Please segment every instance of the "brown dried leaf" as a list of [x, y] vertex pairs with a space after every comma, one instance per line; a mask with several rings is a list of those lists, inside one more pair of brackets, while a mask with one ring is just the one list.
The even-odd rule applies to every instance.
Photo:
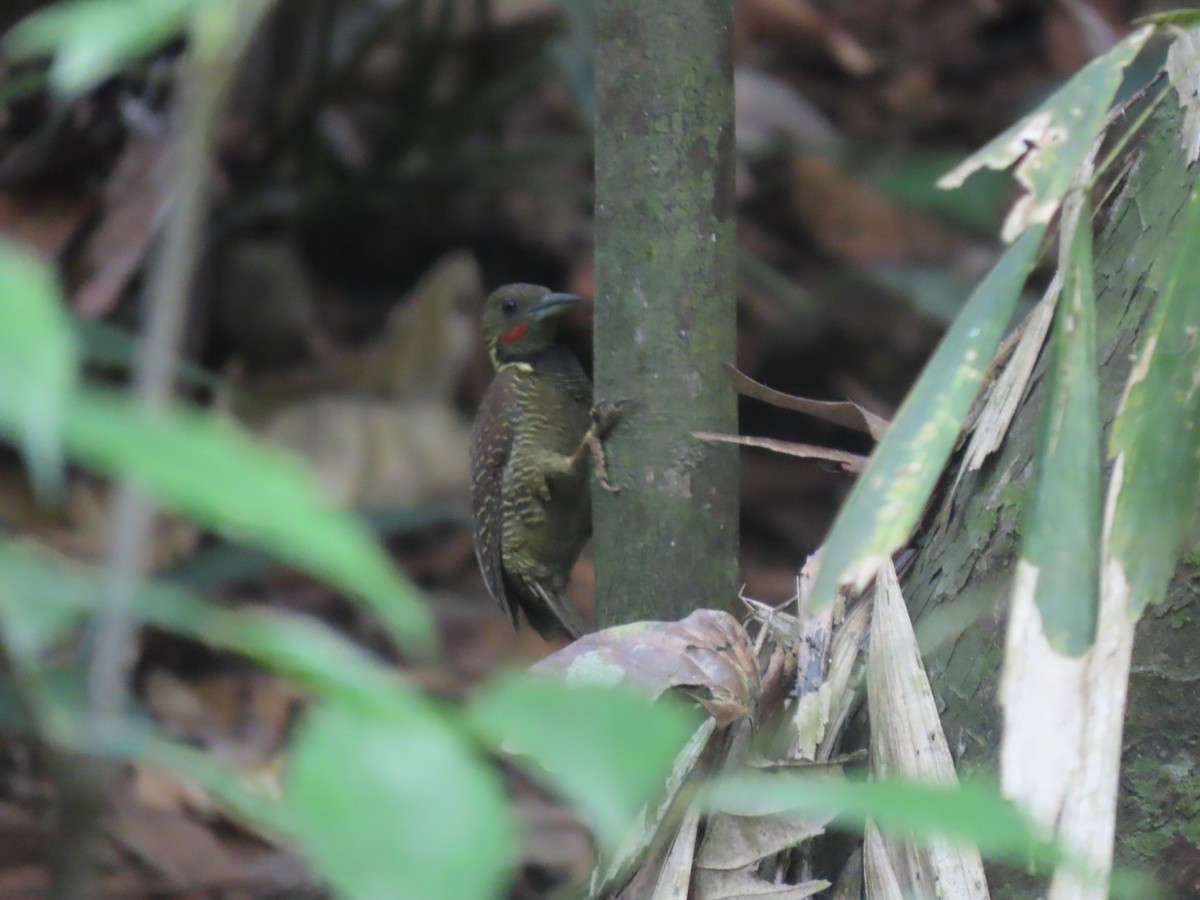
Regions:
[[144, 809], [123, 801], [106, 817], [105, 824], [112, 837], [163, 876], [174, 886], [181, 887], [232, 882], [243, 878], [243, 866], [204, 825], [185, 816]]
[[730, 613], [714, 610], [699, 610], [676, 622], [641, 622], [588, 634], [533, 666], [532, 671], [572, 679], [636, 685], [656, 696], [673, 689], [681, 689], [706, 708], [720, 726], [746, 716], [754, 717], [761, 692], [761, 678], [754, 649], [742, 625]]
[[812, 445], [767, 438], [762, 438], [703, 431], [693, 431], [692, 436], [699, 440], [734, 444], [770, 450], [787, 455], [803, 458], [828, 460], [839, 464], [843, 470], [854, 474], [861, 473], [866, 465], [867, 457], [847, 452]]
[[690, 891], [696, 842], [699, 830], [700, 816], [699, 808], [693, 805], [685, 814], [662, 865], [651, 900], [688, 900]]
[[[938, 784], [957, 785], [957, 777], [896, 573], [889, 559], [877, 575], [867, 672], [873, 774], [880, 778], [904, 778]], [[920, 894], [927, 885], [939, 885], [939, 895], [970, 900], [986, 900], [988, 893], [979, 850], [935, 836], [918, 846], [909, 840], [884, 838], [893, 871], [905, 896]]]
[[823, 420], [855, 430], [868, 433], [877, 441], [882, 439], [890, 423], [885, 419], [850, 401], [822, 401], [799, 397], [775, 390], [753, 379], [727, 362], [723, 368], [738, 393], [778, 407], [808, 414]]
[[156, 224], [167, 200], [170, 181], [166, 169], [168, 142], [163, 136], [136, 135], [130, 139], [111, 175], [104, 196], [104, 212], [100, 223], [88, 238], [81, 255], [85, 278], [74, 292], [72, 307], [80, 315], [88, 317], [101, 316], [111, 311], [133, 274], [139, 267], [154, 237]]
[[743, 0], [736, 5], [739, 21], [753, 33], [769, 37], [772, 42], [781, 43], [790, 49], [814, 50], [822, 49], [849, 74], [861, 77], [871, 73], [879, 65], [871, 54], [848, 30], [808, 0]]
[[468, 492], [470, 425], [443, 402], [419, 402], [406, 405], [345, 394], [314, 397], [288, 406], [263, 424], [258, 433], [269, 442], [297, 453], [310, 465], [327, 497], [336, 503], [368, 509], [403, 508], [414, 504], [464, 501]]
[[150, 810], [169, 813], [179, 813], [185, 810], [190, 810], [204, 817], [218, 813], [221, 807], [202, 787], [183, 780], [163, 770], [149, 766], [135, 765], [129, 778], [129, 795], [137, 804]]
[[846, 262], [863, 264], [912, 262], [941, 263], [946, 259], [973, 247], [970, 240], [953, 232], [932, 214], [906, 207], [890, 199], [868, 183], [841, 173], [833, 161], [811, 156], [792, 161], [792, 207], [818, 245], [833, 256]]
[[845, 725], [855, 704], [857, 691], [855, 672], [862, 650], [863, 639], [870, 621], [871, 603], [863, 599], [850, 608], [835, 632], [830, 652], [827, 680], [830, 690], [830, 720], [826, 727], [816, 754], [816, 760], [822, 761], [831, 759], [834, 748], [840, 740]]
[[814, 896], [830, 887], [830, 881], [814, 880], [798, 884], [777, 884], [766, 881], [753, 873], [741, 870], [727, 871], [701, 869], [696, 872], [691, 900], [754, 900], [765, 897], [775, 897], [796, 900]]
[[280, 747], [301, 695], [295, 688], [278, 679], [255, 673], [240, 671], [220, 672], [187, 682], [165, 670], [157, 669], [148, 673], [143, 686], [144, 701], [150, 713], [170, 731], [191, 741], [196, 741], [239, 763], [254, 767], [273, 760]]
[[824, 823], [792, 813], [746, 816], [719, 814], [710, 817], [702, 846], [697, 858], [697, 866], [708, 869], [753, 871], [762, 860], [824, 833]]
[[246, 383], [242, 392], [248, 409], [257, 417], [316, 395], [351, 395], [398, 400], [429, 400], [446, 403], [452, 394], [474, 340], [473, 311], [482, 304], [482, 279], [476, 259], [467, 251], [456, 251], [440, 259], [395, 307], [380, 338], [366, 347], [329, 349], [316, 364], [286, 374], [260, 377]]
[[891, 853], [878, 829], [872, 821], [868, 821], [866, 826], [863, 862], [863, 878], [866, 896], [880, 900], [904, 900], [905, 895], [902, 889], [891, 858]]

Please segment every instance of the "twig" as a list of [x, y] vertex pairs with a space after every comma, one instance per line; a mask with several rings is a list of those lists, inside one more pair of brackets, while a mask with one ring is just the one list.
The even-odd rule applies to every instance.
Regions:
[[[193, 15], [185, 67], [180, 82], [182, 112], [174, 139], [174, 195], [143, 299], [149, 322], [135, 359], [132, 392], [147, 412], [162, 411], [171, 400], [190, 288], [195, 270], [200, 233], [206, 211], [210, 156], [218, 115], [237, 60], [270, 4], [269, 0], [243, 0], [236, 9], [200, 6]], [[97, 743], [123, 716], [128, 700], [128, 677], [137, 641], [132, 601], [151, 561], [154, 508], [150, 498], [128, 481], [120, 486], [111, 522], [113, 536], [101, 589], [103, 594], [93, 625], [91, 652], [87, 667], [88, 714], [83, 723], [80, 740], [84, 749]], [[61, 769], [72, 774], [61, 778], [51, 895], [62, 900], [86, 896], [92, 838], [96, 830], [106, 771], [98, 761], [65, 761]]]

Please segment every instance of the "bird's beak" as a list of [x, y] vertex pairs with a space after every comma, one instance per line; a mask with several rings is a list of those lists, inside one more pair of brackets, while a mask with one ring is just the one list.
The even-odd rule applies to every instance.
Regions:
[[570, 293], [546, 293], [531, 310], [532, 317], [537, 320], [560, 313], [581, 300], [580, 296]]

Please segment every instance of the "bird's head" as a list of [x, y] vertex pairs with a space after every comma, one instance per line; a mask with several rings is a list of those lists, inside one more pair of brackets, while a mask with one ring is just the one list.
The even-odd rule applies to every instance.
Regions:
[[493, 364], [497, 369], [507, 362], [528, 358], [552, 345], [555, 340], [558, 315], [580, 300], [576, 294], [550, 292], [547, 288], [529, 284], [510, 284], [497, 289], [485, 301], [481, 324], [481, 332]]

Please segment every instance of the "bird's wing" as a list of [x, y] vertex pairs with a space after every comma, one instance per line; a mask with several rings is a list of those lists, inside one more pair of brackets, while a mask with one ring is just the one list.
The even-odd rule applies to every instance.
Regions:
[[517, 627], [517, 605], [507, 597], [501, 563], [501, 545], [503, 520], [503, 478], [514, 442], [514, 427], [508, 413], [513, 404], [511, 372], [502, 370], [494, 378], [483, 397], [475, 419], [471, 449], [472, 501], [475, 551], [488, 591]]

